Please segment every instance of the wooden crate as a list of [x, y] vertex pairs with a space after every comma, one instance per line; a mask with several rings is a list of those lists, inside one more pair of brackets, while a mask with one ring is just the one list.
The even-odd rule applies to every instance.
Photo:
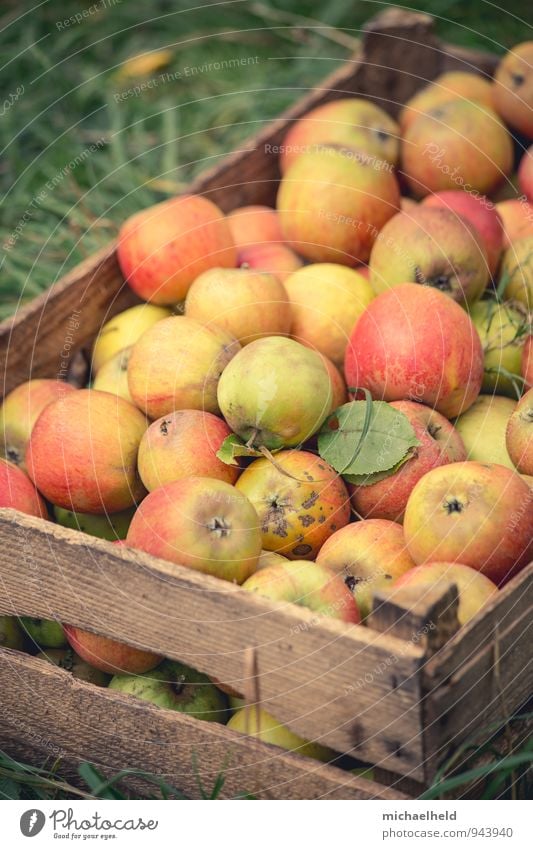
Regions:
[[[217, 579], [9, 510], [0, 510], [0, 613], [55, 618], [180, 660], [242, 690], [259, 681], [262, 705], [293, 730], [375, 766], [377, 782], [364, 779], [332, 765], [327, 766], [245, 737], [213, 723], [205, 723], [82, 682], [34, 657], [0, 649], [2, 727], [0, 745], [12, 754], [41, 762], [44, 756], [59, 757], [68, 772], [81, 760], [90, 760], [109, 773], [130, 767], [162, 774], [190, 795], [199, 796], [198, 776], [208, 788], [222, 769], [226, 776], [224, 795], [250, 793], [263, 798], [404, 798], [430, 782], [442, 757], [480, 725], [506, 716], [524, 702], [532, 688], [526, 631], [531, 612], [533, 566], [514, 579], [482, 613], [457, 633], [457, 592], [453, 585], [413, 606], [407, 590], [395, 598], [380, 598], [368, 628], [315, 617], [304, 608], [274, 604]], [[246, 203], [273, 203], [278, 177], [277, 158], [267, 150], [281, 142], [289, 123], [317, 104], [351, 94], [361, 94], [394, 111], [421, 85], [446, 69], [459, 68], [492, 73], [495, 57], [444, 45], [436, 39], [429, 16], [390, 10], [368, 23], [359, 54], [222, 164], [198, 179], [189, 190], [209, 196], [226, 211]], [[81, 265], [0, 328], [0, 359], [4, 394], [27, 378], [60, 376], [79, 350], [88, 349], [103, 322], [136, 300], [121, 278], [113, 244]]]

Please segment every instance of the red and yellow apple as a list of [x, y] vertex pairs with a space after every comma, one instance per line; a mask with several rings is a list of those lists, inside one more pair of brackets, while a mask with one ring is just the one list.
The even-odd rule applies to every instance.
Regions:
[[459, 624], [463, 625], [475, 616], [498, 593], [498, 589], [494, 582], [479, 571], [463, 564], [457, 563], [429, 562], [411, 569], [402, 575], [395, 583], [396, 588], [407, 586], [416, 588], [420, 593], [422, 600], [426, 591], [431, 590], [440, 584], [453, 583], [457, 586], [458, 594], [458, 616]]
[[262, 243], [239, 248], [237, 263], [240, 268], [264, 272], [273, 275], [283, 284], [288, 276], [298, 269], [304, 264], [294, 251], [285, 244], [277, 243]]
[[400, 112], [399, 121], [403, 134], [420, 115], [445, 103], [456, 100], [471, 100], [492, 108], [492, 90], [490, 82], [478, 74], [458, 71], [451, 71], [442, 74], [418, 91], [409, 99]]
[[75, 627], [71, 625], [64, 624], [64, 630], [69, 644], [76, 654], [84, 661], [96, 669], [109, 674], [119, 674], [125, 672], [138, 675], [155, 668], [162, 660], [161, 656], [152, 652], [130, 646], [122, 642]]
[[508, 421], [506, 433], [506, 443], [509, 454], [517, 470], [524, 475], [533, 476], [533, 389], [530, 389], [517, 404]]
[[530, 203], [533, 202], [533, 144], [523, 154], [518, 170], [518, 177], [519, 187], [522, 194]]
[[11, 508], [41, 518], [48, 518], [45, 504], [32, 482], [22, 470], [12, 463], [0, 458], [0, 508]]
[[528, 138], [533, 139], [533, 41], [527, 41], [514, 46], [501, 60], [494, 75], [493, 92], [493, 103], [498, 113], [510, 126], [524, 134]]
[[504, 234], [503, 238], [504, 248], [508, 248], [513, 243], [524, 238], [533, 236], [533, 203], [529, 203], [524, 198], [505, 200], [497, 203], [495, 207], [502, 221]]
[[227, 220], [234, 243], [238, 249], [252, 245], [268, 242], [281, 242], [283, 238], [276, 210], [263, 205], [248, 205], [234, 210], [227, 215]]

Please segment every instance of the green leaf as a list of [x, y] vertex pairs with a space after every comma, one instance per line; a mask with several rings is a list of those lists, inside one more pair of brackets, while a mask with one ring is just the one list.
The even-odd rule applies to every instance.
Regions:
[[340, 407], [329, 417], [318, 436], [318, 449], [320, 456], [338, 472], [346, 476], [357, 476], [358, 480], [368, 476], [386, 472], [391, 474], [400, 463], [408, 459], [413, 448], [419, 445], [413, 428], [405, 414], [382, 401], [372, 401], [368, 394], [365, 401], [353, 401]]
[[229, 465], [238, 465], [237, 457], [259, 457], [263, 456], [262, 452], [257, 449], [247, 446], [236, 434], [232, 434], [226, 437], [216, 455], [221, 461]]
[[400, 467], [410, 459], [413, 455], [412, 450], [409, 450], [403, 458], [390, 469], [370, 474], [363, 474], [359, 475], [347, 474], [343, 475], [344, 480], [356, 486], [369, 486], [382, 480], [396, 473]]

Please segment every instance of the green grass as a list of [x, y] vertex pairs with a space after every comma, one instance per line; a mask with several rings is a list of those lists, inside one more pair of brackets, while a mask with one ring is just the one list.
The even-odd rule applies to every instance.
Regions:
[[[353, 52], [363, 22], [387, 4], [365, 0], [348, 4], [343, 0], [286, 0], [277, 7], [267, 0], [238, 0], [194, 5], [182, 0], [154, 0], [150, 5], [134, 0], [101, 0], [99, 10], [68, 26], [61, 22], [94, 4], [82, 1], [24, 3], [8, 0], [0, 12], [0, 46], [6, 102], [0, 107], [2, 156], [0, 160], [0, 318], [14, 311], [18, 302], [32, 298], [116, 234], [119, 223], [133, 211], [182, 190], [192, 176], [213, 163], [309, 89]], [[520, 20], [525, 8], [522, 0], [509, 0], [504, 11], [484, 0], [423, 0], [405, 5], [437, 14], [439, 34], [448, 40], [500, 52], [520, 40], [531, 37], [531, 26]], [[141, 52], [169, 49], [168, 66], [127, 81], [119, 79], [120, 64]], [[117, 101], [116, 96], [133, 86], [151, 81], [151, 87]], [[232, 67], [237, 59], [251, 62], [244, 67]], [[219, 62], [221, 69], [204, 67]]]

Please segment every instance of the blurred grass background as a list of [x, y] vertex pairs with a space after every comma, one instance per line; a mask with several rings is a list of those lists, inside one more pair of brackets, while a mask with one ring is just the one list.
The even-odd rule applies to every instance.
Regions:
[[[33, 297], [116, 234], [118, 225], [129, 213], [181, 190], [193, 174], [212, 164], [291, 103], [353, 53], [364, 21], [389, 5], [371, 0], [231, 0], [227, 2], [190, 4], [190, 0], [118, 0], [21, 2], [4, 0], [0, 7], [0, 46], [3, 71], [3, 101], [0, 105], [1, 156], [0, 161], [0, 318], [12, 313], [18, 304]], [[532, 38], [533, 13], [522, 0], [508, 0], [504, 10], [487, 0], [427, 0], [403, 5], [436, 15], [438, 33], [449, 41], [501, 53], [515, 43]], [[128, 62], [141, 53], [164, 51], [147, 62]], [[127, 91], [141, 85], [142, 92]]]

